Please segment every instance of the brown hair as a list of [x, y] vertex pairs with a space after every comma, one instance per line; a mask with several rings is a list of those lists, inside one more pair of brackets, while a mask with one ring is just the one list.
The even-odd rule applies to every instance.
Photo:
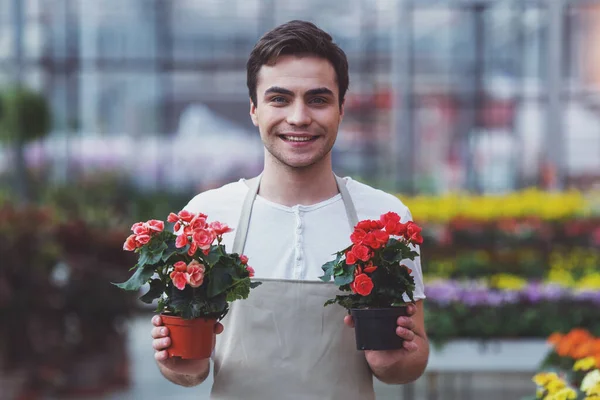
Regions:
[[310, 54], [327, 59], [332, 65], [336, 73], [339, 95], [339, 104], [341, 108], [349, 83], [347, 54], [335, 43], [330, 35], [312, 23], [304, 21], [294, 20], [277, 27], [268, 32], [261, 37], [253, 49], [247, 63], [247, 84], [250, 98], [255, 106], [257, 105], [257, 83], [259, 70], [264, 65], [273, 65], [281, 55], [303, 54]]

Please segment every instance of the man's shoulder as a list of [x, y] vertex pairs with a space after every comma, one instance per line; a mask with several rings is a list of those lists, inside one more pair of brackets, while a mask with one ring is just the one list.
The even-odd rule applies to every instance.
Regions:
[[228, 183], [220, 187], [204, 191], [193, 197], [183, 209], [196, 213], [201, 212], [209, 215], [215, 213], [221, 214], [229, 210], [237, 212], [243, 201], [247, 188], [243, 180]]
[[398, 196], [348, 177], [346, 178], [348, 190], [352, 198], [358, 213], [359, 219], [378, 219], [381, 214], [391, 211], [400, 215], [403, 219], [412, 217], [408, 208]]

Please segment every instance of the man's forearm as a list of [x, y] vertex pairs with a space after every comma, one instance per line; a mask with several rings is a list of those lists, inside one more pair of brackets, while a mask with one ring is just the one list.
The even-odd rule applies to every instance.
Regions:
[[403, 354], [395, 360], [387, 364], [382, 364], [378, 365], [374, 362], [369, 362], [369, 365], [374, 375], [381, 381], [388, 384], [404, 384], [412, 382], [418, 379], [423, 373], [427, 365], [429, 354], [429, 344], [427, 338], [417, 336], [414, 341], [418, 343], [418, 350], [412, 353], [407, 354]]
[[209, 374], [210, 368], [210, 363], [207, 359], [205, 369], [200, 371], [198, 374], [187, 374], [175, 372], [164, 365], [159, 363], [158, 364], [159, 369], [163, 376], [170, 381], [178, 385], [186, 387], [192, 387], [200, 384], [205, 381]]

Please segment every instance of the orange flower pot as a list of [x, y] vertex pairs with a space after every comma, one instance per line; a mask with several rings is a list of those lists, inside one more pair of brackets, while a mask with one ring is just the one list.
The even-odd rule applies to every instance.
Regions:
[[190, 320], [175, 316], [161, 314], [161, 318], [165, 326], [169, 328], [169, 333], [171, 340], [171, 345], [167, 350], [170, 357], [177, 356], [186, 359], [206, 359], [210, 357], [215, 344], [215, 338], [214, 327], [216, 323], [216, 319], [210, 319], [198, 318]]

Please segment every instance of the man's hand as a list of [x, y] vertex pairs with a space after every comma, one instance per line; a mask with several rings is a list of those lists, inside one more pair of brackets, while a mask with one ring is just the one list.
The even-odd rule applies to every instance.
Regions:
[[[177, 374], [193, 375], [197, 375], [208, 367], [208, 359], [196, 360], [188, 360], [177, 357], [169, 357], [167, 349], [171, 344], [168, 327], [164, 326], [162, 320], [159, 315], [155, 315], [152, 319], [153, 326], [151, 333], [153, 340], [152, 345], [155, 351], [154, 357], [158, 364]], [[220, 334], [223, 330], [223, 326], [220, 322], [215, 325], [215, 333]]]
[[[375, 374], [379, 379], [389, 383], [403, 383], [412, 381], [422, 374], [427, 362], [429, 350], [423, 324], [422, 310], [417, 317], [418, 310], [417, 306], [410, 303], [407, 307], [407, 315], [398, 317], [397, 321], [396, 334], [403, 339], [403, 343], [402, 348], [394, 350], [364, 350], [365, 357], [369, 365]], [[345, 316], [344, 323], [350, 327], [354, 327], [354, 322], [351, 316]], [[416, 317], [419, 324], [414, 321]]]
[[[403, 348], [396, 350], [390, 350], [384, 352], [403, 353], [410, 353], [414, 352], [418, 349], [418, 345], [414, 342], [415, 334], [412, 330], [416, 327], [411, 317], [416, 313], [416, 306], [412, 304], [407, 304], [407, 316], [402, 316], [398, 317], [397, 322], [396, 334], [403, 339]], [[344, 317], [344, 323], [348, 326], [354, 328], [354, 322], [352, 317], [349, 315]], [[365, 354], [376, 352], [382, 352], [380, 351], [374, 351], [366, 350]]]

